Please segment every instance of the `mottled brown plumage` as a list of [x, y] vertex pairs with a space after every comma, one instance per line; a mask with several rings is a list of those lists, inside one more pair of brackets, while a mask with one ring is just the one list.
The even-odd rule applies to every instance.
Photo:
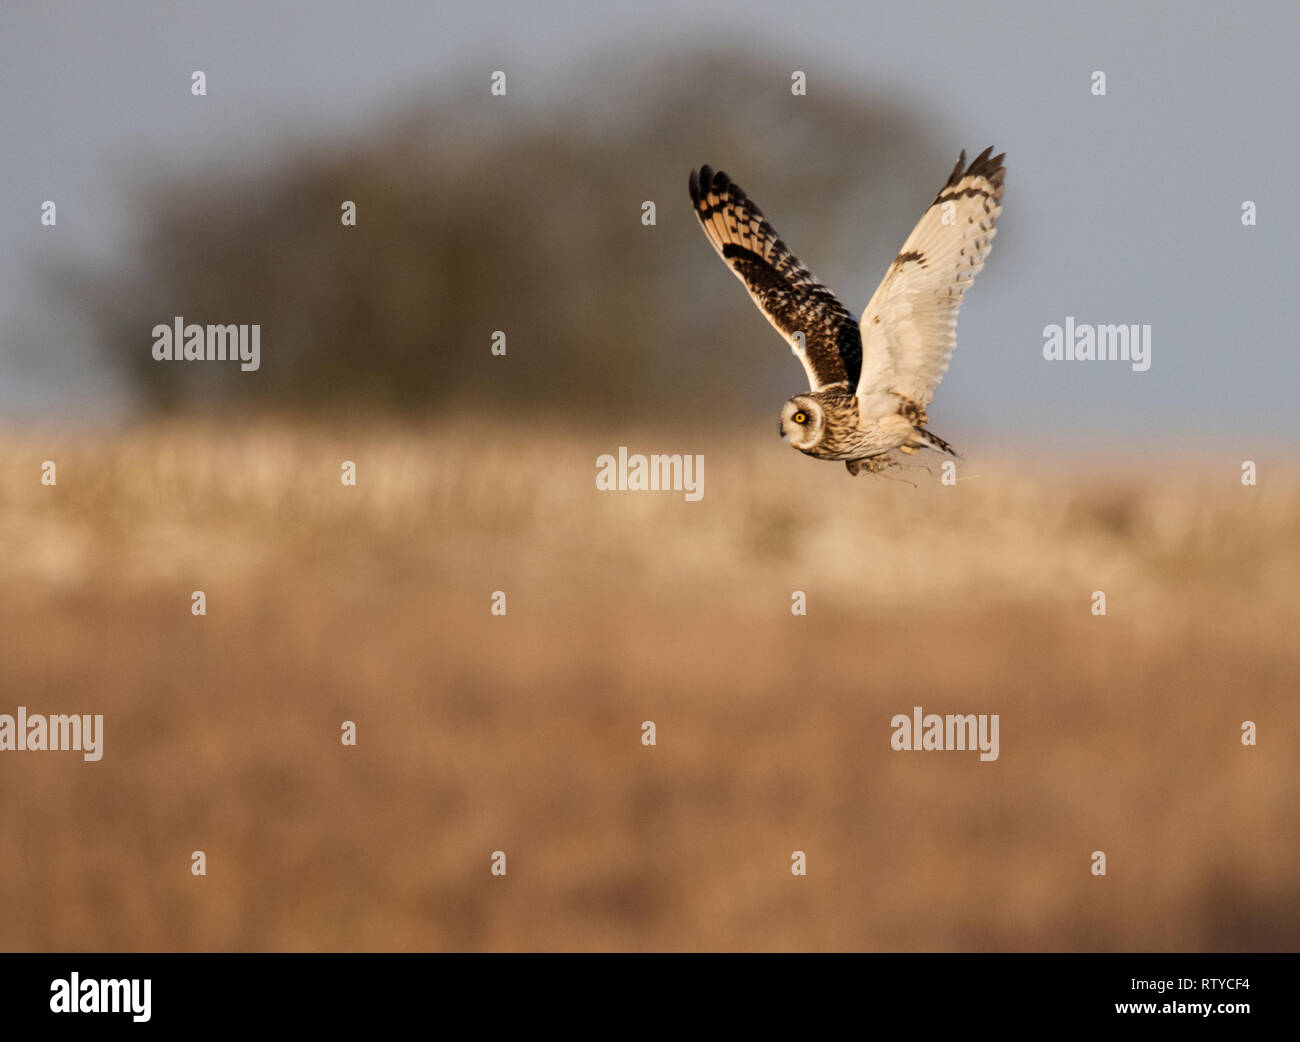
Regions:
[[707, 166], [691, 173], [689, 185], [693, 208], [707, 237], [805, 368], [811, 391], [794, 396], [783, 407], [780, 432], [798, 450], [820, 459], [843, 460], [852, 475], [892, 465], [894, 450], [909, 454], [925, 447], [957, 455], [946, 442], [927, 431], [927, 408], [955, 345], [955, 324], [962, 297], [987, 256], [1001, 209], [1005, 169], [990, 147], [967, 167], [964, 151], [952, 173], [895, 258], [859, 322], [797, 258], [746, 194], [724, 173]]

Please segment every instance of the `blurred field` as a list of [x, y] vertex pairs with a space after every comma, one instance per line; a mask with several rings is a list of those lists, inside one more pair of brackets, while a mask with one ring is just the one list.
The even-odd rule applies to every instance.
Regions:
[[[1296, 591], [1300, 586], [1300, 476], [1262, 468], [1260, 488], [1241, 488], [1232, 462], [1087, 475], [1008, 457], [965, 464], [958, 487], [858, 478], [780, 447], [767, 420], [726, 437], [703, 432], [689, 444], [635, 432], [579, 438], [506, 427], [479, 441], [473, 422], [451, 419], [427, 427], [153, 424], [98, 437], [6, 436], [0, 458], [1, 712], [104, 712], [105, 758], [91, 765], [75, 754], [0, 754], [0, 946], [7, 950], [881, 949], [1212, 950], [1294, 949], [1300, 941]], [[891, 751], [889, 718], [919, 703], [928, 711], [1001, 714], [1001, 759]], [[706, 495], [597, 493], [594, 459], [623, 443], [635, 451], [704, 452]], [[509, 876], [489, 876], [492, 850], [508, 852]], [[58, 487], [40, 487], [41, 460], [57, 461]], [[339, 745], [343, 719], [358, 722], [359, 747]], [[1108, 852], [1109, 876], [1089, 875], [1092, 850]], [[509, 616], [489, 615], [491, 591], [507, 591]], [[339, 484], [343, 459], [357, 461], [359, 487]], [[1258, 748], [1239, 744], [1244, 719], [1258, 722]], [[207, 592], [208, 616], [190, 616], [190, 591]], [[1092, 590], [1108, 593], [1108, 617], [1089, 614]], [[809, 876], [790, 876], [794, 849], [808, 852]], [[808, 593], [808, 617], [790, 615], [792, 590]], [[208, 877], [189, 874], [194, 849], [207, 851]], [[643, 720], [658, 724], [658, 747], [639, 744]]]

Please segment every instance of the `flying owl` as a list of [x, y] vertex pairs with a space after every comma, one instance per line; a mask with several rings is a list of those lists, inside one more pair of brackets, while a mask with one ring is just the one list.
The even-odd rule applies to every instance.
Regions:
[[811, 392], [793, 396], [781, 410], [780, 431], [795, 449], [820, 459], [844, 461], [850, 473], [877, 472], [895, 464], [893, 449], [911, 455], [923, 447], [958, 455], [946, 442], [926, 429], [928, 407], [956, 344], [956, 321], [963, 297], [990, 252], [1004, 188], [1004, 154], [992, 157], [990, 146], [967, 167], [963, 150], [950, 177], [911, 233], [858, 320], [789, 250], [759, 209], [727, 175], [706, 165], [690, 174], [689, 187], [695, 213], [712, 244], [804, 366]]

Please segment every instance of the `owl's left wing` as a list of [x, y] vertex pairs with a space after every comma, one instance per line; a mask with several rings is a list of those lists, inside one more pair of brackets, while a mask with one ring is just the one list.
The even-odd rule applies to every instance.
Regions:
[[897, 411], [899, 394], [923, 407], [929, 404], [946, 369], [956, 342], [956, 323], [962, 299], [991, 249], [1004, 188], [1004, 154], [992, 157], [990, 146], [966, 168], [963, 151], [949, 179], [907, 239], [866, 308], [861, 321], [863, 365], [857, 390], [864, 416]]
[[690, 174], [689, 189], [695, 214], [712, 245], [742, 283], [774, 328], [782, 335], [804, 367], [813, 392], [834, 388], [850, 389], [857, 384], [861, 365], [861, 341], [856, 317], [796, 257], [746, 193], [724, 173], [706, 165]]

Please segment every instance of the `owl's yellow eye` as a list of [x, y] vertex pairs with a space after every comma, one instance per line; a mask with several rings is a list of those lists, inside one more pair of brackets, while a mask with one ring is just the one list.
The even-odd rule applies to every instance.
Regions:
[[807, 418], [806, 414], [801, 411], [795, 414], [793, 418], [796, 423], [802, 424], [806, 422]]

